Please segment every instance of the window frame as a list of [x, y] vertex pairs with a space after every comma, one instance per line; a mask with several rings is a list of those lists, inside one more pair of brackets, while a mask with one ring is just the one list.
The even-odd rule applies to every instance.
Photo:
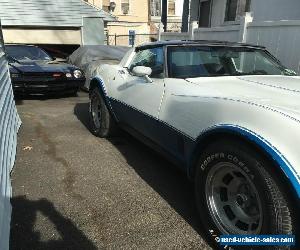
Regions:
[[[174, 0], [168, 0], [167, 5], [167, 12], [168, 16], [176, 16], [176, 1]], [[170, 1], [173, 1], [174, 7], [174, 14], [170, 14], [169, 9], [170, 5]]]
[[123, 5], [123, 0], [121, 0], [120, 3], [120, 9], [121, 15], [129, 15], [131, 14], [131, 0], [128, 0], [128, 13], [126, 14], [123, 12], [122, 3]]
[[163, 54], [163, 71], [161, 75], [163, 76], [159, 77], [152, 77], [151, 75], [151, 78], [156, 79], [162, 79], [166, 78], [167, 71], [166, 70], [167, 63], [166, 62], [166, 46], [155, 46], [153, 47], [152, 47], [140, 49], [136, 48], [134, 52], [130, 59], [125, 68], [126, 68], [131, 75], [132, 75], [132, 70], [130, 69], [133, 62], [137, 54], [138, 53], [142, 51], [149, 50], [153, 49], [162, 48]]
[[[198, 28], [209, 28], [211, 27], [212, 15], [213, 4], [213, 0], [199, 0], [198, 13]], [[209, 2], [210, 6], [209, 7], [209, 15], [208, 26], [201, 26], [200, 22], [201, 14], [201, 4], [205, 2]]]
[[[230, 24], [228, 25], [235, 24], [239, 24], [240, 20], [240, 17], [244, 15], [238, 15], [242, 13], [244, 14], [250, 11], [251, 11], [252, 1], [253, 0], [236, 0], [237, 2], [237, 6], [235, 12], [235, 16], [234, 20], [228, 20], [227, 17], [228, 15], [229, 1], [233, 1], [231, 0], [227, 0], [225, 1], [224, 10], [224, 24]], [[245, 8], [242, 12], [241, 9], [241, 1], [245, 1]], [[249, 10], [247, 11], [246, 12], [248, 6]]]
[[[168, 54], [168, 50], [171, 46], [173, 48], [176, 47], [206, 47], [225, 47], [227, 46], [222, 45], [218, 45], [202, 44], [201, 45], [197, 44], [192, 44], [186, 45], [182, 44], [184, 45], [166, 45], [165, 48], [165, 78], [170, 78], [169, 73], [169, 69]], [[279, 66], [283, 68], [286, 68], [279, 60], [266, 49], [265, 48], [261, 48], [249, 46], [244, 46], [232, 45], [234, 46], [229, 46], [227, 47], [233, 48], [246, 48], [258, 50], [262, 51], [272, 60], [277, 63], [278, 63]], [[181, 79], [179, 78], [174, 78], [177, 79]]]
[[[226, 0], [225, 5], [225, 11], [224, 18], [224, 22], [234, 22], [238, 20], [236, 20], [237, 18], [237, 13], [239, 4], [239, 0]], [[234, 20], [230, 20], [228, 19], [229, 5], [231, 4], [228, 4], [232, 1], [236, 1], [237, 2], [236, 7]]]
[[[150, 5], [151, 3], [150, 9], [150, 13], [152, 17], [161, 17], [162, 7], [162, 5], [161, 0], [157, 1], [155, 0], [151, 0]], [[157, 13], [151, 13], [153, 10], [154, 12], [158, 11], [158, 15]], [[156, 6], [156, 5], [159, 1], [159, 6]], [[158, 8], [155, 7], [160, 7]]]

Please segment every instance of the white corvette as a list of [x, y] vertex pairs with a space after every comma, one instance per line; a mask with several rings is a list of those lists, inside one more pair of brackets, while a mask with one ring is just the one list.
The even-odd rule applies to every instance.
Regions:
[[128, 52], [119, 65], [103, 65], [98, 68], [97, 75], [91, 82], [90, 93], [90, 111], [92, 132], [96, 135], [102, 137], [112, 136], [118, 127], [126, 130], [166, 156], [186, 172], [188, 176], [195, 184], [195, 195], [200, 217], [209, 236], [214, 239], [223, 234], [299, 234], [300, 163], [300, 78], [292, 71], [287, 69], [262, 47], [250, 45], [220, 42], [198, 41], [170, 41], [141, 45]]

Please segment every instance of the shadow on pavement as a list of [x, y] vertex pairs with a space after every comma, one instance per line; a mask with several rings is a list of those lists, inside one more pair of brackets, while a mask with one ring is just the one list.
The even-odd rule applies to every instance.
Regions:
[[[10, 244], [10, 249], [15, 250], [23, 249], [24, 250], [42, 249], [48, 250], [59, 249], [76, 249], [80, 250], [84, 249], [91, 250], [97, 249], [95, 245], [76, 227], [70, 219], [66, 218], [54, 207], [52, 203], [45, 199], [35, 201], [31, 201], [22, 196], [11, 199], [13, 209], [12, 214]], [[35, 224], [38, 212], [49, 220], [53, 225], [55, 229], [59, 234], [59, 240], [42, 241], [39, 232], [35, 230]]]
[[[201, 229], [201, 225], [197, 210], [195, 201], [193, 184], [187, 178], [187, 176], [174, 165], [145, 145], [127, 133], [122, 133], [121, 137], [110, 138], [109, 140], [119, 151], [125, 158], [127, 162], [143, 180], [155, 190], [178, 214], [193, 227], [193, 229], [199, 233], [203, 239], [207, 240], [205, 233]], [[88, 113], [89, 103], [80, 103], [75, 106], [74, 113], [77, 117], [84, 125], [88, 124]]]
[[73, 93], [63, 92], [61, 93], [56, 93], [38, 94], [15, 94], [15, 99], [16, 105], [22, 105], [24, 100], [33, 100], [46, 101], [50, 99], [60, 99], [72, 97], [76, 97], [78, 95]]
[[75, 106], [74, 110], [74, 114], [81, 123], [89, 130], [89, 103], [77, 103]]

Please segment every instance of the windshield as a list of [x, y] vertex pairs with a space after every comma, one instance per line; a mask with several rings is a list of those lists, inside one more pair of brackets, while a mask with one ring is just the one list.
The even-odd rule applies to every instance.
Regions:
[[24, 46], [12, 45], [10, 46], [6, 46], [6, 51], [8, 55], [14, 59], [19, 61], [32, 60], [44, 60], [48, 61], [53, 59], [43, 50], [37, 47], [33, 46]]
[[260, 49], [242, 47], [200, 46], [170, 46], [168, 49], [168, 69], [169, 77], [174, 78], [193, 78], [200, 77], [219, 76], [242, 75], [296, 75], [296, 73], [283, 67], [280, 63], [267, 52]]

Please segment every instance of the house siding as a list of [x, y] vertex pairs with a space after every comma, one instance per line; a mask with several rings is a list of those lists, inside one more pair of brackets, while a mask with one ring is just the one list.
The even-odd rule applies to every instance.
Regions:
[[[113, 21], [117, 19], [109, 14], [97, 8], [92, 7], [91, 5], [81, 0], [68, 0], [60, 1], [38, 0], [0, 0], [0, 16], [3, 26], [5, 42], [10, 43], [45, 44], [49, 45], [53, 44], [64, 45], [104, 44], [104, 25], [103, 21]], [[86, 32], [92, 27], [98, 28], [93, 37], [89, 34], [93, 32]], [[91, 18], [92, 22], [83, 22], [84, 18]]]
[[3, 47], [1, 44], [1, 29], [0, 32], [0, 250], [9, 250], [9, 244], [10, 224], [12, 207], [11, 207], [10, 200], [12, 193], [10, 174], [14, 164], [16, 152], [17, 132], [21, 123], [16, 108], [11, 84], [8, 65], [3, 51]]
[[80, 0], [48, 1], [50, 0], [0, 0], [0, 15], [2, 24], [4, 27], [9, 26], [32, 26], [39, 27], [43, 26], [50, 27], [82, 27], [82, 17], [95, 17], [104, 18], [104, 20], [116, 20], [111, 15], [101, 10], [95, 8]]

